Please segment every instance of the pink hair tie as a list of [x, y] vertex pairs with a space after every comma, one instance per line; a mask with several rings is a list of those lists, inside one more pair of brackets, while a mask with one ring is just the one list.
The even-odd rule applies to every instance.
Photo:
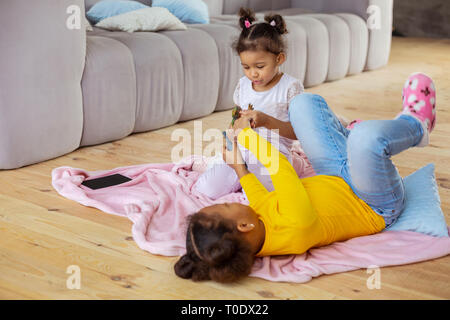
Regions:
[[251, 24], [247, 18], [245, 21], [245, 27], [248, 29], [251, 25]]
[[275, 27], [276, 25], [276, 23], [273, 19], [270, 23], [271, 26]]

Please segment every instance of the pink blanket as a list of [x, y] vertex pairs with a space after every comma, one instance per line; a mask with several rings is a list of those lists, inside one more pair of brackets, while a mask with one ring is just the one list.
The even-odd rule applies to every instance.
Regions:
[[[215, 201], [195, 192], [192, 187], [200, 174], [195, 168], [201, 158], [193, 157], [176, 164], [151, 164], [122, 167], [111, 170], [91, 172], [69, 167], [60, 167], [52, 170], [52, 184], [59, 194], [84, 205], [94, 207], [108, 213], [128, 217], [133, 223], [132, 232], [133, 238], [140, 248], [154, 254], [169, 256], [181, 255], [185, 253], [185, 243], [186, 217], [204, 207], [215, 203], [234, 202], [247, 203], [242, 193], [229, 194]], [[360, 237], [310, 250], [304, 254], [298, 255], [257, 258], [250, 276], [258, 277], [273, 281], [282, 281], [303, 283], [321, 275], [342, 272], [375, 266], [379, 267], [412, 263], [441, 257], [450, 254], [450, 237], [434, 237], [407, 231], [385, 231], [374, 235]], [[92, 190], [80, 184], [84, 179], [109, 175], [119, 173], [133, 179], [123, 184], [102, 189]]]

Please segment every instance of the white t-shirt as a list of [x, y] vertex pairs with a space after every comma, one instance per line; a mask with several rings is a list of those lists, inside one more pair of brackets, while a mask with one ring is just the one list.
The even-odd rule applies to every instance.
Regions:
[[[295, 96], [304, 92], [304, 88], [301, 81], [289, 75], [284, 73], [277, 84], [269, 90], [261, 92], [253, 90], [252, 82], [245, 76], [240, 79], [236, 87], [233, 98], [235, 104], [239, 106], [244, 110], [248, 109], [249, 104], [252, 104], [254, 109], [265, 113], [281, 121], [285, 122], [289, 121], [288, 111], [290, 102]], [[289, 151], [296, 140], [292, 140], [288, 138], [280, 136], [273, 132], [267, 132], [267, 128], [256, 128], [255, 131], [272, 143], [279, 151], [289, 158]]]
[[304, 91], [304, 88], [301, 81], [289, 75], [284, 73], [277, 84], [269, 90], [261, 92], [255, 91], [252, 86], [252, 82], [245, 76], [240, 79], [236, 87], [233, 98], [235, 104], [239, 106], [244, 110], [248, 109], [249, 104], [253, 105], [254, 109], [265, 113], [281, 121], [289, 121], [288, 112], [289, 104], [292, 98]]

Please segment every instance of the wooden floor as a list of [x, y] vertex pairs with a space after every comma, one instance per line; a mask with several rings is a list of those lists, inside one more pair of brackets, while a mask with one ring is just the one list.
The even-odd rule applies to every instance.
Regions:
[[[89, 208], [59, 196], [51, 186], [51, 169], [61, 166], [69, 166], [92, 170], [111, 169], [120, 166], [170, 161], [170, 148], [178, 143], [169, 141], [174, 128], [186, 128], [193, 132], [193, 121], [151, 132], [133, 135], [119, 141], [91, 147], [82, 148], [62, 157], [16, 170], [0, 171], [0, 298], [9, 299], [254, 299], [450, 299], [450, 256], [415, 264], [381, 268], [381, 289], [368, 289], [366, 282], [370, 275], [365, 270], [322, 276], [304, 284], [275, 283], [256, 278], [249, 278], [228, 286], [211, 282], [195, 283], [177, 278], [172, 269], [177, 258], [156, 256], [139, 249], [131, 237], [131, 222], [125, 218], [110, 215], [93, 208]], [[447, 223], [450, 223], [450, 76], [450, 40], [393, 38], [390, 62], [387, 67], [311, 88], [306, 91], [323, 95], [334, 111], [349, 118], [375, 119], [392, 118], [400, 110], [402, 85], [410, 72], [423, 71], [433, 77], [436, 83], [438, 116], [437, 125], [427, 148], [409, 150], [394, 158], [401, 174], [406, 175], [430, 162], [435, 162], [440, 195]], [[213, 114], [202, 119], [203, 130], [210, 128], [222, 128], [229, 121], [230, 111]], [[65, 284], [70, 275], [65, 272], [70, 265], [79, 265], [81, 273], [81, 288], [69, 290]]]

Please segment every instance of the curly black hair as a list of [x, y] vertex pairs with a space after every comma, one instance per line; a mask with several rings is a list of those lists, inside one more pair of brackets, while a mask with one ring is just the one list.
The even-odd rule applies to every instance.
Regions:
[[267, 14], [264, 18], [265, 22], [252, 24], [256, 20], [255, 13], [250, 9], [241, 7], [238, 14], [239, 16], [239, 24], [242, 29], [240, 36], [233, 44], [234, 50], [239, 54], [244, 51], [251, 50], [253, 51], [262, 50], [270, 52], [276, 55], [287, 50], [287, 46], [283, 36], [284, 34], [288, 33], [285, 21], [281, 15], [277, 14]]
[[174, 267], [176, 275], [185, 279], [192, 279], [193, 281], [212, 280], [225, 283], [235, 281], [248, 275], [251, 271], [255, 258], [250, 245], [247, 241], [243, 239], [232, 220], [226, 219], [219, 214], [205, 214], [200, 211], [194, 214], [190, 217], [187, 229], [186, 242], [186, 254], [181, 257], [177, 262]]

